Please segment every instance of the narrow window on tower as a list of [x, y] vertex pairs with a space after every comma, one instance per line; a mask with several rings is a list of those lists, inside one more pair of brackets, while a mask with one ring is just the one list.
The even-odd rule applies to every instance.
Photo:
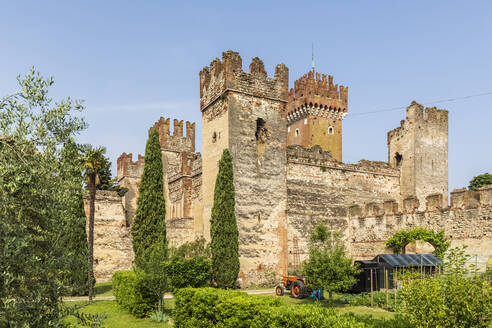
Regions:
[[295, 132], [295, 136], [299, 136], [300, 134], [300, 133], [299, 129], [296, 129]]
[[334, 135], [334, 129], [331, 125], [328, 129], [328, 133], [332, 135], [333, 133]]
[[400, 167], [403, 159], [403, 156], [397, 152], [396, 151], [395, 156], [396, 167]]

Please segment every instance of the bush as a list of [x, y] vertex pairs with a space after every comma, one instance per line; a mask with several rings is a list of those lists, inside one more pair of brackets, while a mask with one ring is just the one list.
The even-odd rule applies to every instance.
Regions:
[[400, 291], [402, 300], [400, 309], [417, 327], [489, 327], [492, 320], [492, 286], [486, 279], [467, 267], [466, 263], [469, 259], [469, 255], [466, 255], [464, 248], [453, 248], [447, 254], [443, 274], [436, 276], [432, 276], [421, 279], [405, 281], [403, 287]]
[[171, 261], [166, 264], [166, 272], [168, 277], [171, 290], [175, 290], [187, 287], [204, 287], [209, 285], [210, 283], [212, 273], [211, 268], [211, 260], [201, 256], [196, 258], [182, 258], [178, 256], [172, 256]]
[[112, 280], [113, 282], [113, 292], [117, 302], [120, 306], [126, 309], [136, 317], [144, 317], [154, 310], [155, 303], [158, 303], [158, 298], [152, 289], [152, 284], [150, 282], [148, 275], [140, 271], [118, 271], [114, 273]]
[[239, 328], [244, 327], [288, 327], [335, 327], [339, 328], [360, 327], [372, 327], [361, 322], [357, 322], [356, 317], [349, 315], [338, 315], [332, 310], [312, 305], [282, 305], [281, 299], [261, 296], [250, 296], [244, 293], [210, 288], [195, 289], [185, 288], [175, 292], [175, 309], [173, 313], [176, 328], [199, 327], [214, 327], [214, 326]]

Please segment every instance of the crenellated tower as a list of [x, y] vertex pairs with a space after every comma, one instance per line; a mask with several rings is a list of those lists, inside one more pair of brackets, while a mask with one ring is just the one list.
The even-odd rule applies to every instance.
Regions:
[[415, 197], [418, 201], [420, 210], [425, 209], [425, 196], [432, 194], [440, 194], [444, 196], [442, 200], [443, 206], [447, 206], [448, 200], [448, 111], [434, 108], [425, 108], [414, 101], [406, 108], [406, 120], [401, 120], [400, 127], [388, 132], [388, 161], [391, 166], [400, 169], [400, 184], [401, 198]]
[[330, 151], [333, 157], [339, 161], [342, 161], [342, 121], [348, 110], [348, 87], [340, 86], [333, 84], [333, 77], [317, 73], [309, 72], [296, 81], [295, 80], [294, 88], [290, 90], [289, 97], [287, 119], [287, 144], [291, 145], [298, 144], [310, 149], [313, 145], [318, 145], [325, 151]]
[[[203, 223], [206, 238], [209, 238], [211, 213], [214, 197], [214, 188], [218, 170], [218, 164], [224, 149], [230, 149], [233, 159], [235, 194], [235, 208], [239, 231], [241, 272], [240, 277], [243, 283], [254, 280], [265, 270], [286, 274], [287, 267], [286, 168], [286, 108], [288, 97], [288, 68], [282, 64], [276, 65], [274, 77], [269, 77], [260, 58], [253, 58], [248, 72], [243, 71], [241, 58], [237, 52], [227, 51], [222, 54], [222, 60], [217, 58], [200, 72], [200, 107], [202, 115], [203, 169]], [[266, 246], [258, 249], [258, 243], [262, 243]]]

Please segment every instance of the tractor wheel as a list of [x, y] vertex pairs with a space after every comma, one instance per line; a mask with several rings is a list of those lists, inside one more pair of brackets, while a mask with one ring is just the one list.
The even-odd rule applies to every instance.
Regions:
[[291, 297], [299, 299], [301, 299], [305, 297], [305, 287], [303, 282], [298, 280], [294, 282], [291, 288]]
[[276, 296], [283, 296], [284, 294], [284, 287], [281, 285], [277, 285], [279, 286], [276, 286], [275, 290]]

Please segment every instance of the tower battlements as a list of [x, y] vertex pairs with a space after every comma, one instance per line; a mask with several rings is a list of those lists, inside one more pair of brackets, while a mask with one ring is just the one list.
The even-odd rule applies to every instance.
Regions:
[[480, 208], [484, 208], [492, 206], [492, 185], [488, 185], [476, 191], [468, 190], [465, 188], [454, 190], [451, 194], [451, 202], [450, 206], [442, 206], [442, 201], [445, 195], [441, 194], [432, 194], [425, 197], [425, 207], [419, 211], [420, 203], [416, 197], [408, 197], [403, 200], [403, 207], [399, 211], [398, 202], [394, 200], [388, 200], [381, 203], [373, 202], [361, 205], [357, 204], [348, 207], [348, 214], [350, 218], [361, 218], [396, 215], [407, 215], [419, 213], [429, 213], [438, 211], [446, 211], [467, 210]]
[[200, 107], [201, 111], [206, 110], [209, 105], [213, 103], [223, 95], [226, 91], [238, 92], [260, 97], [286, 101], [288, 96], [288, 68], [283, 64], [278, 64], [275, 70], [275, 74], [273, 78], [268, 77], [264, 64], [258, 57], [253, 58], [249, 68], [249, 72], [242, 71], [242, 59], [238, 53], [230, 50], [222, 53], [222, 62], [218, 57], [210, 63], [210, 67], [206, 66], [200, 72]]
[[406, 120], [400, 120], [400, 126], [388, 132], [388, 140], [394, 137], [401, 137], [404, 132], [406, 126], [411, 124], [418, 123], [424, 124], [425, 123], [429, 123], [441, 125], [447, 129], [448, 123], [448, 111], [434, 107], [428, 107], [424, 109], [424, 106], [414, 101], [412, 101], [411, 105], [406, 108]]
[[124, 177], [139, 177], [143, 174], [144, 160], [144, 156], [139, 154], [137, 161], [134, 162], [132, 158], [133, 157], [132, 152], [128, 154], [124, 152], [118, 157], [117, 162], [117, 173], [118, 181]]
[[348, 88], [341, 85], [333, 84], [333, 76], [324, 74], [309, 72], [294, 82], [295, 87], [290, 89], [289, 93], [288, 112], [288, 123], [292, 123], [300, 119], [309, 114], [313, 114], [319, 116], [343, 119], [348, 110]]
[[171, 136], [170, 127], [170, 118], [161, 117], [149, 130], [149, 134], [152, 129], [156, 129], [158, 131], [161, 147], [166, 150], [174, 151], [179, 152], [195, 152], [195, 123], [191, 123], [186, 121], [185, 125], [186, 129], [186, 136], [183, 135], [183, 126], [184, 124], [182, 120], [180, 121], [176, 119], [173, 120], [173, 133]]

